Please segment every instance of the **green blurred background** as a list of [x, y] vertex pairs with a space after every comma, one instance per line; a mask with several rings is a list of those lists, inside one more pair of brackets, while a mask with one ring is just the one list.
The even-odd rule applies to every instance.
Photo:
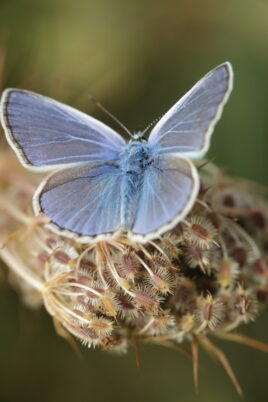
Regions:
[[[89, 102], [88, 95], [94, 95], [131, 130], [142, 128], [165, 111], [203, 75], [218, 64], [227, 60], [233, 63], [235, 74], [235, 88], [221, 121], [217, 126], [209, 154], [217, 164], [229, 167], [234, 174], [268, 184], [268, 111], [268, 2], [263, 0], [185, 0], [181, 1], [133, 0], [102, 0], [96, 1], [76, 0], [0, 0], [0, 86], [17, 86], [39, 92], [70, 104], [91, 114], [117, 129], [112, 122]], [[123, 358], [96, 350], [83, 350], [83, 359], [77, 358], [67, 344], [55, 335], [50, 318], [44, 311], [34, 312], [26, 309], [6, 283], [2, 283], [0, 290], [0, 402], [46, 401], [55, 402], [146, 401], [201, 401], [240, 401], [234, 389], [218, 363], [202, 354], [200, 394], [196, 396], [193, 385], [191, 362], [175, 352], [161, 347], [142, 346], [141, 367], [136, 369], [133, 349]], [[229, 357], [244, 389], [245, 401], [268, 402], [267, 366], [268, 356], [242, 346], [217, 342]], [[264, 312], [256, 322], [242, 329], [244, 333], [268, 343], [268, 314]]]

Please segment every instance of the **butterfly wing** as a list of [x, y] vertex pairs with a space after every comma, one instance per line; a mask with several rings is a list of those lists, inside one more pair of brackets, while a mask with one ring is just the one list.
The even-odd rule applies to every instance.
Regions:
[[98, 160], [110, 160], [117, 159], [120, 151], [125, 144], [123, 138], [110, 128], [97, 120], [75, 109], [46, 97], [27, 91], [16, 89], [6, 89], [3, 94], [1, 100], [1, 118], [7, 139], [9, 143], [16, 153], [24, 166], [33, 170], [50, 170], [63, 165], [97, 161]]
[[205, 154], [209, 147], [210, 138], [215, 125], [221, 116], [224, 105], [227, 101], [233, 86], [233, 74], [231, 65], [227, 62], [217, 67], [211, 71], [205, 76], [163, 116], [153, 129], [149, 137], [149, 143], [156, 148], [159, 154], [175, 154], [191, 158], [200, 158]]
[[156, 159], [154, 163], [145, 170], [143, 180], [139, 201], [136, 207], [136, 214], [133, 226], [128, 233], [130, 240], [144, 243], [160, 235], [175, 226], [175, 224], [183, 219], [191, 209], [198, 193], [199, 187], [199, 178], [195, 167], [192, 162], [186, 159], [173, 157], [169, 157]]
[[51, 222], [46, 225], [55, 232], [75, 239], [81, 242], [93, 242], [103, 240], [117, 235], [120, 230], [121, 214], [120, 186], [122, 181], [121, 172], [115, 165], [109, 164], [100, 164], [94, 166], [86, 165], [59, 170], [51, 175], [43, 181], [35, 193], [33, 201], [34, 211], [36, 215], [44, 213], [51, 218]]

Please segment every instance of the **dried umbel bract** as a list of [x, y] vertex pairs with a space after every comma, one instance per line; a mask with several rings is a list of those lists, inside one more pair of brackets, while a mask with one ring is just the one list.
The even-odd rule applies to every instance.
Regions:
[[[200, 170], [202, 184], [199, 196], [190, 214], [174, 228], [159, 238], [144, 245], [131, 243], [124, 237], [114, 240], [92, 244], [81, 244], [54, 234], [46, 229], [47, 217], [34, 217], [31, 211], [31, 198], [34, 188], [34, 179], [14, 162], [11, 172], [5, 170], [5, 162], [0, 165], [0, 180], [1, 256], [8, 267], [12, 285], [19, 289], [25, 301], [34, 307], [42, 302], [53, 319], [60, 334], [66, 337], [70, 334], [88, 346], [95, 346], [124, 353], [131, 343], [150, 342], [181, 349], [183, 341], [191, 343], [195, 377], [197, 380], [198, 344], [202, 345], [216, 356], [223, 364], [240, 393], [239, 385], [225, 356], [209, 341], [209, 335], [214, 335], [243, 342], [267, 351], [265, 345], [234, 333], [239, 326], [256, 318], [268, 299], [267, 238], [268, 206], [260, 188], [244, 181], [226, 178], [212, 165], [208, 164]], [[2, 155], [2, 160], [9, 157], [9, 165], [13, 162], [12, 155]]]

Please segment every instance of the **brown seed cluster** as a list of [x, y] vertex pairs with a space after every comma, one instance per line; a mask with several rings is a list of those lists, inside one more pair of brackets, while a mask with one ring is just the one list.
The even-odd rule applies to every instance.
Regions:
[[170, 231], [159, 238], [144, 245], [131, 243], [124, 237], [114, 240], [92, 244], [80, 244], [47, 231], [45, 217], [34, 218], [31, 211], [31, 198], [34, 187], [32, 177], [15, 163], [11, 174], [6, 171], [3, 159], [0, 168], [0, 181], [1, 191], [0, 202], [1, 240], [3, 245], [0, 255], [10, 269], [10, 280], [20, 291], [28, 305], [36, 306], [42, 302], [54, 320], [59, 333], [65, 336], [72, 335], [86, 345], [124, 352], [131, 343], [140, 341], [157, 343], [178, 348], [183, 341], [199, 342], [217, 354], [217, 349], [207, 341], [210, 334], [228, 337], [242, 324], [254, 320], [268, 300], [268, 274], [267, 261], [268, 239], [267, 233], [268, 221], [268, 205], [263, 194], [267, 190], [246, 181], [224, 177], [215, 166], [208, 164], [200, 168], [201, 186], [199, 196], [190, 214]]

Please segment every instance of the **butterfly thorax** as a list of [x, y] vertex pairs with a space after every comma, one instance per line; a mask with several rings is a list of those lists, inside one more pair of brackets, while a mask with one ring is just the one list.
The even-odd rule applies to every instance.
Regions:
[[145, 168], [152, 163], [153, 158], [152, 157], [152, 152], [151, 148], [148, 143], [144, 140], [134, 140], [126, 145], [123, 150], [120, 156], [120, 167], [122, 171], [126, 174], [135, 174], [139, 175], [142, 174]]

